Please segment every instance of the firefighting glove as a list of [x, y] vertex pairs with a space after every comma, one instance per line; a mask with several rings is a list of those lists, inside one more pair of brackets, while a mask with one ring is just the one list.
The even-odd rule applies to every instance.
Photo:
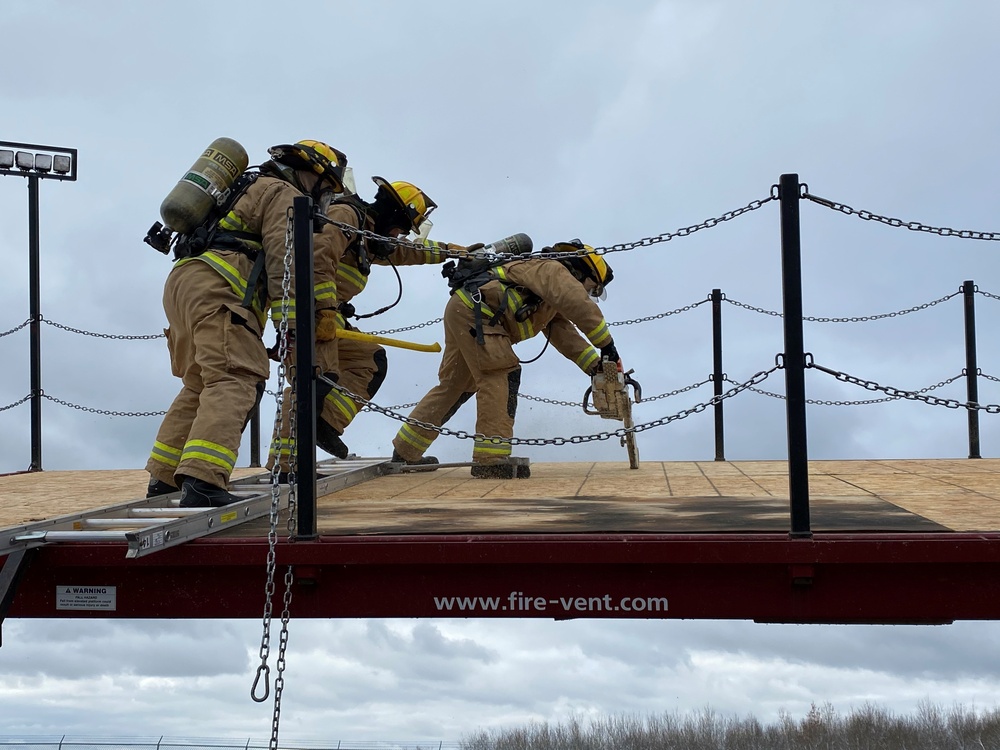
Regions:
[[316, 315], [315, 334], [316, 341], [333, 341], [336, 337], [336, 332], [338, 328], [338, 318], [337, 311], [333, 309], [324, 309], [317, 311]]
[[472, 254], [476, 253], [481, 250], [485, 247], [484, 243], [474, 243], [470, 245], [463, 248], [464, 252], [468, 254]]
[[601, 354], [602, 360], [606, 359], [620, 364], [620, 357], [614, 343], [612, 342], [601, 348]]

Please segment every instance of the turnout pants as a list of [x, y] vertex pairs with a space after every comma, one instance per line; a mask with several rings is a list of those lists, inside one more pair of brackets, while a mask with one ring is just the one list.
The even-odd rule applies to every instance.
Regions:
[[[445, 424], [465, 401], [475, 394], [477, 408], [476, 431], [479, 436], [475, 440], [472, 457], [474, 462], [485, 464], [501, 462], [510, 456], [514, 422], [521, 371], [509, 337], [502, 327], [484, 325], [483, 331], [485, 343], [481, 345], [476, 342], [473, 312], [454, 294], [449, 301], [444, 313], [445, 345], [439, 373], [439, 383], [426, 394], [409, 415], [412, 419], [440, 426]], [[407, 461], [416, 461], [425, 453], [438, 435], [436, 431], [404, 423], [392, 442], [396, 452]]]
[[191, 476], [221, 487], [226, 487], [236, 462], [242, 433], [251, 412], [261, 395], [269, 372], [269, 362], [261, 337], [260, 323], [252, 312], [243, 307], [227, 281], [206, 263], [191, 261], [171, 272], [165, 285], [163, 303], [169, 327], [165, 330], [173, 374], [182, 380], [182, 388], [167, 411], [156, 437], [146, 469], [156, 479], [179, 487], [178, 476]]

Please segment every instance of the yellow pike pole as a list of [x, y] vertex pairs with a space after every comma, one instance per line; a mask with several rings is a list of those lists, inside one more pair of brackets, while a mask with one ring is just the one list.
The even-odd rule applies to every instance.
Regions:
[[428, 352], [441, 352], [441, 346], [439, 343], [427, 344], [420, 344], [397, 339], [384, 337], [341, 328], [338, 328], [336, 333], [337, 338], [355, 340], [417, 351]]

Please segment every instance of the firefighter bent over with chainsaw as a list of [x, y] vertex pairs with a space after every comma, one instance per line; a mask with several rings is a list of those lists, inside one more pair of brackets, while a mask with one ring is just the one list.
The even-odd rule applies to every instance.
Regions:
[[[411, 419], [440, 426], [445, 424], [467, 400], [476, 395], [477, 415], [472, 477], [497, 479], [530, 477], [529, 466], [509, 463], [521, 369], [512, 345], [542, 332], [562, 355], [576, 363], [584, 373], [593, 374], [600, 366], [603, 357], [618, 363], [619, 357], [603, 314], [591, 297], [599, 297], [613, 277], [612, 270], [593, 249], [577, 240], [553, 246], [553, 252], [574, 252], [578, 255], [562, 259], [528, 258], [477, 269], [470, 266], [464, 279], [461, 264], [452, 272], [452, 295], [444, 311], [445, 345], [438, 384], [427, 393], [410, 414]], [[393, 440], [393, 461], [417, 464], [432, 461], [423, 456], [439, 433], [405, 423]]]
[[[341, 192], [346, 156], [319, 141], [301, 141], [295, 144], [270, 148], [272, 159], [255, 172], [245, 173], [232, 189], [234, 201], [219, 210], [224, 212], [175, 244], [176, 261], [164, 287], [163, 303], [169, 326], [166, 332], [173, 374], [183, 380], [183, 387], [171, 405], [159, 429], [146, 469], [151, 474], [147, 498], [181, 490], [181, 507], [220, 507], [241, 499], [226, 490], [250, 412], [259, 401], [269, 374], [268, 356], [262, 340], [268, 300], [282, 300], [288, 217], [295, 198], [307, 194], [319, 203], [325, 194]], [[315, 281], [319, 289], [334, 288], [335, 267], [320, 262], [333, 238], [333, 227], [325, 227], [315, 238], [316, 256]], [[317, 293], [317, 310], [334, 307], [335, 296], [323, 299]]]

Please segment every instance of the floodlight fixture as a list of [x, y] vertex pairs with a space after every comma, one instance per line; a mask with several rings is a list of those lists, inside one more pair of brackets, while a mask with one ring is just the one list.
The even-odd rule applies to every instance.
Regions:
[[13, 175], [34, 178], [42, 178], [62, 180], [76, 180], [77, 164], [77, 150], [59, 147], [0, 141], [0, 175]]

